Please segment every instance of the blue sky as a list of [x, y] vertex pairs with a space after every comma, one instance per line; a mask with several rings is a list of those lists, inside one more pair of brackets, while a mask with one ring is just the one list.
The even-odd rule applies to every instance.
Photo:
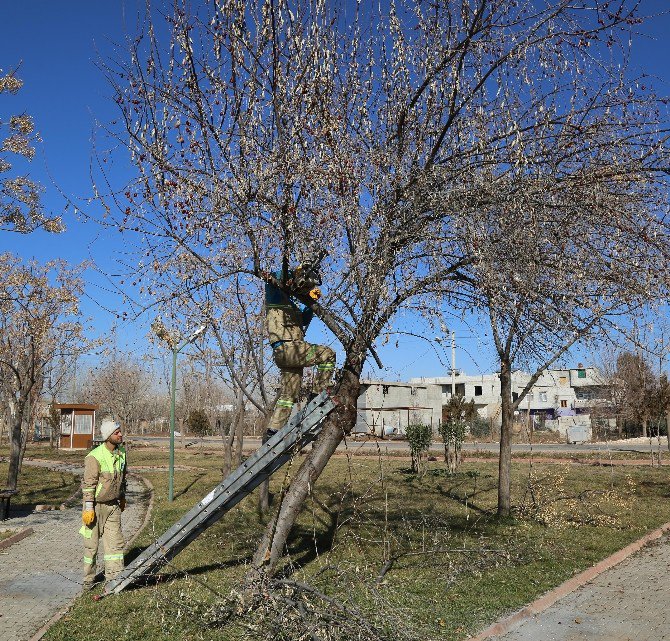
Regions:
[[[3, 116], [24, 111], [31, 114], [44, 141], [31, 167], [31, 175], [45, 186], [44, 202], [50, 211], [61, 213], [65, 203], [60, 191], [83, 204], [92, 193], [89, 169], [93, 154], [93, 138], [96, 122], [109, 123], [118, 114], [110, 98], [111, 90], [95, 62], [117, 56], [114, 45], [121, 45], [135, 31], [145, 7], [142, 0], [68, 1], [34, 0], [11, 2], [7, 0], [0, 5], [3, 36], [0, 40], [0, 68], [6, 71], [20, 64], [19, 76], [24, 80], [25, 86], [16, 96], [0, 98], [0, 112]], [[121, 236], [103, 229], [94, 223], [77, 220], [69, 213], [65, 215], [68, 232], [56, 236], [40, 232], [25, 236], [0, 232], [0, 251], [12, 251], [27, 259], [33, 257], [41, 261], [61, 256], [74, 264], [91, 258], [105, 271], [113, 271], [114, 261], [124, 255]], [[121, 302], [101, 274], [90, 268], [86, 273], [87, 295], [83, 303], [84, 314], [92, 317], [96, 332], [107, 335], [115, 325], [118, 331], [120, 347], [142, 353], [150, 318], [122, 323], [105, 309], [119, 309]], [[444, 374], [449, 365], [450, 353], [431, 346], [421, 339], [404, 337], [395, 349], [395, 342], [380, 353], [387, 370], [373, 375], [405, 380], [412, 376], [434, 376]], [[645, 34], [634, 39], [631, 51], [633, 68], [642, 69], [655, 76], [653, 83], [659, 93], [670, 95], [670, 72], [666, 61], [670, 58], [670, 15], [657, 15], [639, 28]], [[489, 371], [496, 368], [485, 329], [446, 319], [447, 324], [457, 332], [457, 365], [470, 373]], [[669, 10], [668, 0], [649, 0], [643, 3], [643, 13], [653, 14]], [[309, 333], [313, 340], [320, 340], [316, 327]], [[124, 168], [117, 164], [115, 172]]]

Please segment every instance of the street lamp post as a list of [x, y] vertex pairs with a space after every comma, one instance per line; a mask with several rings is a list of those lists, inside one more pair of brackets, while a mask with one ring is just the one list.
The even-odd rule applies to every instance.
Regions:
[[174, 450], [175, 428], [176, 383], [176, 376], [177, 354], [185, 347], [192, 342], [205, 331], [206, 326], [202, 326], [187, 339], [179, 345], [172, 347], [171, 401], [170, 418], [170, 446], [169, 469], [169, 477], [168, 500], [172, 503], [174, 496]]

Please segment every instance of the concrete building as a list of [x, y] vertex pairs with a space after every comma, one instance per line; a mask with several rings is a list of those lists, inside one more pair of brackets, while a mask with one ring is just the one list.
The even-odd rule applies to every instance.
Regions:
[[358, 415], [354, 432], [374, 434], [378, 436], [386, 436], [394, 434], [404, 434], [408, 424], [420, 423], [433, 426], [433, 432], [437, 432], [441, 419], [443, 398], [441, 385], [422, 382], [393, 382], [378, 380], [363, 380], [361, 384], [361, 393], [357, 401]]
[[[517, 411], [520, 421], [528, 421], [528, 414], [536, 427], [543, 426], [548, 421], [554, 421], [546, 426], [564, 432], [569, 426], [590, 427], [590, 415], [596, 408], [601, 416], [610, 404], [607, 384], [599, 370], [593, 367], [580, 366], [575, 368], [559, 369], [549, 369], [543, 372], [521, 403]], [[467, 401], [473, 401], [480, 417], [489, 421], [492, 427], [499, 427], [501, 423], [501, 404], [499, 375], [495, 373], [472, 375], [457, 372], [454, 378], [456, 395], [463, 395]], [[438, 385], [441, 391], [442, 402], [446, 404], [452, 393], [452, 376], [410, 379], [409, 384]], [[515, 401], [531, 379], [530, 374], [517, 370], [512, 373], [512, 396]]]

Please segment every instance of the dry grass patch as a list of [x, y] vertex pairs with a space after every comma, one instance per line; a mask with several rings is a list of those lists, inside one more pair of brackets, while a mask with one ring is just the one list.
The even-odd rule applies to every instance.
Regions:
[[[448, 476], [441, 462], [430, 463], [423, 478], [409, 473], [407, 462], [391, 458], [338, 457], [330, 462], [292, 532], [285, 562], [275, 582], [259, 586], [255, 599], [242, 598], [241, 586], [266, 519], [257, 512], [255, 494], [244, 500], [216, 525], [209, 529], [164, 568], [159, 579], [94, 604], [88, 596], [79, 600], [69, 616], [48, 633], [46, 640], [88, 640], [94, 623], [104, 618], [110, 634], [128, 639], [284, 640], [317, 639], [462, 639], [669, 520], [668, 468], [634, 467], [610, 468], [518, 462], [513, 469], [513, 496], [517, 506], [513, 520], [496, 519], [496, 463], [467, 463], [456, 476]], [[137, 539], [135, 553], [161, 534], [220, 480], [220, 458], [200, 452], [177, 452], [177, 463], [202, 469], [177, 472], [174, 503], [167, 503], [167, 473], [143, 472], [154, 485], [156, 504], [149, 528]], [[132, 462], [150, 465], [162, 462], [166, 452], [136, 451]], [[278, 471], [271, 484], [276, 497], [286, 476], [300, 464], [298, 458], [290, 468]], [[367, 622], [352, 637], [351, 621], [358, 617]]]
[[[18, 481], [17, 488], [20, 492], [11, 498], [10, 517], [13, 513], [31, 511], [38, 504], [58, 506], [76, 493], [80, 486], [80, 480], [76, 475], [66, 472], [55, 471], [44, 468], [40, 468], [27, 465], [23, 465]], [[8, 464], [0, 462], [0, 478], [6, 478], [8, 471]]]

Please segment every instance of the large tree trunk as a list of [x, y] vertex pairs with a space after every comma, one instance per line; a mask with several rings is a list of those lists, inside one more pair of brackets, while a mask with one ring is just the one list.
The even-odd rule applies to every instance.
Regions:
[[15, 413], [10, 422], [10, 430], [9, 435], [10, 439], [9, 468], [7, 480], [7, 489], [16, 490], [21, 464], [22, 440], [22, 436], [23, 416], [26, 404], [21, 401], [17, 403]]
[[25, 425], [22, 429], [21, 442], [21, 448], [20, 452], [18, 472], [21, 473], [23, 460], [25, 455], [28, 439], [30, 434], [34, 434], [34, 413], [29, 404], [28, 416], [25, 421]]
[[356, 422], [356, 405], [359, 392], [361, 364], [359, 358], [357, 366], [345, 366], [343, 376], [336, 392], [340, 405], [326, 420], [326, 424], [317, 438], [311, 451], [306, 458], [289, 486], [277, 514], [270, 522], [267, 527], [253, 560], [253, 567], [257, 569], [263, 567], [268, 574], [272, 574], [284, 551], [290, 531], [314, 483], [320, 475], [345, 434], [349, 434]]
[[511, 507], [511, 435], [513, 419], [513, 409], [511, 387], [511, 367], [509, 361], [501, 361], [501, 369], [500, 373], [502, 406], [501, 413], [502, 420], [500, 438], [499, 471], [498, 502], [497, 512], [499, 516], [509, 516]]
[[642, 437], [645, 438], [648, 436], [648, 420], [646, 416], [645, 415], [642, 419]]

